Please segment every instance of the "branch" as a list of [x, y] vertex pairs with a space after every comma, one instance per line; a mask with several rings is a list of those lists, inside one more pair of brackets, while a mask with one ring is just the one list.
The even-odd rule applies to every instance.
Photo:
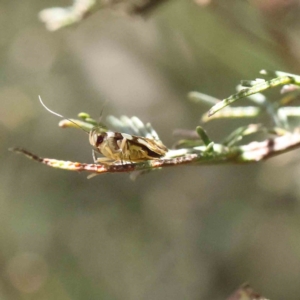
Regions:
[[[282, 76], [268, 81], [246, 81], [247, 84], [252, 83], [251, 87], [225, 99], [230, 99], [236, 101], [242, 97], [249, 96], [251, 101], [259, 105], [253, 112], [252, 117], [266, 113], [274, 123], [274, 127], [268, 128], [261, 124], [250, 124], [236, 129], [219, 143], [213, 142], [202, 127], [198, 126], [195, 131], [177, 130], [181, 135], [187, 136], [186, 140], [177, 141], [177, 149], [169, 149], [163, 157], [150, 159], [139, 162], [119, 160], [110, 162], [82, 163], [40, 157], [22, 148], [13, 148], [9, 150], [26, 155], [29, 158], [52, 167], [73, 171], [84, 171], [96, 174], [130, 172], [138, 174], [164, 167], [187, 165], [204, 165], [238, 163], [252, 163], [267, 159], [300, 147], [300, 126], [295, 126], [293, 130], [288, 118], [300, 119], [300, 107], [286, 107], [281, 105], [292, 103], [300, 95], [300, 90], [290, 86], [286, 86], [282, 89], [283, 97], [277, 101], [270, 102], [266, 97], [260, 94], [261, 91], [281, 85], [285, 82], [299, 84], [299, 76], [279, 72], [267, 73]], [[79, 113], [79, 119], [67, 119], [58, 123], [61, 128], [80, 128], [88, 132], [98, 126], [102, 133], [110, 131], [110, 136], [120, 136], [108, 128], [114, 127], [119, 132], [130, 136], [126, 139], [132, 140], [133, 144], [129, 144], [127, 151], [135, 151], [147, 146], [147, 139], [160, 141], [159, 136], [150, 123], [145, 124], [136, 117], [129, 118], [125, 116], [118, 118], [109, 115], [107, 119], [111, 126], [107, 127], [103, 124], [99, 124], [86, 113]], [[203, 97], [205, 103], [217, 103], [217, 109], [222, 109], [213, 117], [224, 118], [236, 117], [248, 118], [249, 107], [229, 108], [228, 106], [222, 114], [223, 105], [228, 105], [228, 101], [218, 102], [218, 99], [199, 93], [193, 93], [193, 102], [196, 98], [199, 103]], [[256, 136], [259, 132], [265, 136], [264, 141], [257, 141], [253, 138], [250, 143], [240, 145], [245, 136]], [[112, 149], [113, 145], [108, 143], [105, 147]], [[133, 139], [130, 135], [136, 136], [134, 144]], [[254, 98], [253, 92], [257, 93]]]
[[[55, 31], [64, 27], [72, 25], [79, 22], [92, 13], [92, 11], [96, 11], [96, 0], [73, 0], [73, 5], [66, 7], [57, 7], [49, 8], [42, 10], [39, 14], [39, 19], [46, 24], [46, 28], [50, 31]], [[98, 8], [110, 8], [116, 10], [116, 9], [130, 15], [137, 15], [144, 16], [167, 0], [107, 0], [103, 1], [99, 1]]]
[[[282, 72], [274, 72], [280, 76], [267, 81], [263, 79], [258, 79], [254, 81], [246, 81], [246, 83], [252, 85], [251, 87], [243, 89], [239, 92], [223, 100], [215, 105], [210, 109], [208, 113], [208, 118], [214, 114], [225, 107], [233, 103], [238, 100], [269, 89], [282, 85], [294, 84], [300, 86], [300, 76], [295, 75]], [[266, 75], [269, 73], [265, 70], [262, 70], [261, 73], [262, 75]]]
[[150, 160], [138, 163], [126, 162], [118, 162], [112, 165], [100, 164], [91, 164], [67, 161], [48, 158], [42, 158], [22, 148], [13, 148], [9, 150], [26, 155], [29, 158], [52, 167], [72, 171], [85, 171], [98, 174], [105, 173], [117, 173], [139, 171], [146, 171], [158, 168], [191, 164], [204, 165], [212, 164], [247, 163], [251, 163], [261, 161], [294, 149], [300, 147], [300, 132], [296, 132], [292, 134], [286, 134], [283, 136], [271, 139], [261, 142], [254, 142], [238, 147], [227, 148], [219, 144], [215, 144], [213, 154], [208, 154], [205, 147], [197, 147], [190, 151], [186, 149], [174, 150], [170, 150], [165, 157], [155, 160]]
[[228, 300], [267, 300], [267, 299], [256, 292], [253, 289], [248, 283], [244, 284], [239, 288], [231, 295], [226, 299]]
[[73, 6], [62, 8], [64, 7], [58, 7], [48, 8], [43, 10], [39, 13], [39, 17], [41, 21], [45, 23], [46, 27], [49, 31], [54, 31], [66, 26], [79, 22], [91, 11], [95, 4], [97, 0], [74, 0]]

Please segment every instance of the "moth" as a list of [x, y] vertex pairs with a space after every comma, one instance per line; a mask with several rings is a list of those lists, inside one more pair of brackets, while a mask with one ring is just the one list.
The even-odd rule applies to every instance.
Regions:
[[[95, 163], [101, 163], [108, 164], [122, 162], [140, 162], [142, 161], [158, 159], [162, 157], [168, 152], [168, 148], [158, 139], [132, 135], [125, 133], [107, 131], [99, 126], [95, 126], [88, 132], [89, 136], [89, 141], [93, 148], [93, 158]], [[39, 100], [46, 110], [62, 118], [65, 118], [63, 116], [49, 109], [42, 101], [39, 96]], [[86, 132], [82, 127], [75, 122], [69, 119], [68, 120]], [[105, 156], [104, 157], [96, 158], [96, 152], [97, 152]]]
[[168, 148], [159, 140], [147, 138], [139, 136], [131, 135], [126, 133], [112, 132], [108, 131], [104, 132], [100, 130], [96, 126], [89, 132], [89, 141], [96, 151], [104, 155], [104, 158], [96, 158], [94, 150], [93, 153], [94, 161], [100, 162], [104, 163], [110, 161], [116, 162], [120, 161], [139, 162], [147, 160], [151, 160], [158, 159], [162, 157], [168, 152]]

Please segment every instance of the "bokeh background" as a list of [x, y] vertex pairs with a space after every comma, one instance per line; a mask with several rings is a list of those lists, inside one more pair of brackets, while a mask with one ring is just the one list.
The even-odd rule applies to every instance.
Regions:
[[[71, 5], [69, 1], [52, 1], [30, 0], [16, 1], [0, 0], [0, 149], [0, 299], [50, 299], [73, 300], [90, 299], [121, 300], [162, 299], [167, 300], [224, 299], [241, 284], [247, 282], [269, 299], [298, 299], [300, 278], [300, 163], [298, 149], [260, 164], [169, 168], [139, 177], [134, 183], [127, 174], [106, 174], [87, 180], [85, 174], [49, 168], [8, 151], [10, 146], [21, 146], [41, 156], [83, 162], [92, 162], [91, 150], [86, 134], [74, 129], [61, 129], [57, 126], [59, 119], [46, 111], [38, 102], [38, 94], [50, 108], [68, 117], [74, 117], [83, 110], [97, 118], [103, 108], [103, 116], [135, 115], [146, 122], [150, 121], [166, 145], [170, 148], [176, 141], [172, 134], [175, 128], [194, 129], [199, 123], [200, 117], [209, 107], [188, 102], [187, 92], [196, 90], [221, 98], [230, 96], [241, 79], [255, 79], [262, 68], [300, 73], [300, 13], [298, 0], [204, 1], [168, 0], [145, 15], [128, 16], [122, 10], [100, 9], [79, 24], [50, 33], [38, 19], [38, 12], [47, 7]], [[211, 137], [218, 141], [243, 123], [238, 120], [209, 122], [205, 127]]]

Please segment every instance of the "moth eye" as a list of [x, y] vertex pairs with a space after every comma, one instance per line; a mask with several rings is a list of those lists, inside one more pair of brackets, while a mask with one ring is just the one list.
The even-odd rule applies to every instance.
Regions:
[[101, 144], [103, 142], [104, 138], [104, 137], [105, 136], [101, 135], [96, 136], [98, 135], [95, 136], [96, 140], [96, 144], [97, 146]]

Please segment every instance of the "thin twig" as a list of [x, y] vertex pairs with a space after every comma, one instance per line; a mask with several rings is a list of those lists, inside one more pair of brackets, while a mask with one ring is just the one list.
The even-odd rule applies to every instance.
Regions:
[[293, 133], [287, 133], [282, 136], [268, 139], [262, 142], [252, 142], [246, 145], [231, 147], [230, 149], [218, 144], [214, 144], [214, 153], [210, 155], [204, 151], [205, 147], [203, 146], [189, 150], [191, 153], [184, 149], [176, 150], [170, 150], [169, 156], [179, 154], [185, 152], [183, 155], [176, 157], [166, 157], [159, 159], [146, 161], [137, 163], [127, 162], [112, 164], [108, 165], [104, 164], [91, 164], [67, 161], [47, 158], [42, 158], [22, 148], [14, 148], [9, 150], [26, 155], [29, 158], [52, 167], [72, 171], [83, 171], [100, 174], [103, 173], [115, 173], [124, 172], [143, 171], [151, 169], [161, 168], [173, 166], [188, 165], [200, 165], [232, 163], [251, 163], [261, 161], [294, 149], [300, 147], [300, 131], [296, 131]]

